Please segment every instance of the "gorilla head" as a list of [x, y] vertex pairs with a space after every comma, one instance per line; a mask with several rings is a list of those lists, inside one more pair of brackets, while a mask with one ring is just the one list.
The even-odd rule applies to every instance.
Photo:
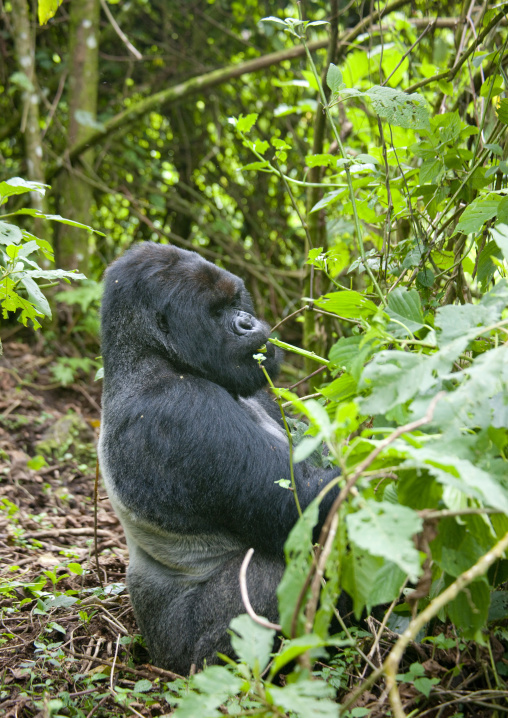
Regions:
[[[217, 383], [236, 396], [250, 396], [267, 384], [265, 377], [253, 355], [268, 341], [269, 326], [255, 317], [251, 300], [242, 280], [202, 259], [196, 253], [169, 246], [148, 243], [135, 247], [108, 268], [102, 315], [103, 335], [116, 334], [119, 347], [130, 346], [129, 359], [139, 362], [139, 352], [145, 353], [149, 348], [168, 360], [176, 370], [186, 371]], [[273, 345], [267, 344], [264, 365], [270, 377], [278, 373], [277, 353]]]

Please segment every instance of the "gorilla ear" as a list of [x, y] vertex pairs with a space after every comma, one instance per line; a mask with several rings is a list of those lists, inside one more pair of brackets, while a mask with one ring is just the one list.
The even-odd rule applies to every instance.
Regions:
[[169, 333], [169, 327], [167, 319], [165, 315], [161, 313], [157, 312], [156, 315], [156, 322], [159, 329], [164, 333]]

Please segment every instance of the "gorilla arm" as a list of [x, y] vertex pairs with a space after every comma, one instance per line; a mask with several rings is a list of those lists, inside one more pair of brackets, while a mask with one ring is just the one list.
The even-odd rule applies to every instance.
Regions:
[[[288, 442], [283, 433], [269, 431], [245, 404], [255, 403], [255, 398], [237, 401], [226, 390], [214, 383], [192, 376], [175, 376], [138, 397], [134, 414], [131, 404], [118, 403], [114, 431], [105, 426], [102, 462], [113, 467], [123, 467], [121, 472], [111, 476], [112, 487], [120, 502], [143, 522], [172, 534], [217, 535], [228, 533], [245, 548], [252, 547], [269, 555], [282, 555], [285, 541], [298, 516], [293, 493], [274, 482], [290, 478]], [[295, 484], [301, 507], [305, 509], [326, 483], [339, 474], [337, 469], [317, 469], [306, 462], [294, 465]], [[333, 489], [323, 500], [320, 513], [321, 524], [336, 494]]]

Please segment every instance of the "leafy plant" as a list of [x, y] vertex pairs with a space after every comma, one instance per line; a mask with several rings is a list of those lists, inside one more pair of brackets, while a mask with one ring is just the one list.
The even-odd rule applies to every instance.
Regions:
[[[54, 221], [93, 231], [90, 227], [74, 221], [65, 219], [57, 215], [48, 215], [34, 209], [24, 208], [0, 215], [0, 306], [5, 320], [10, 312], [19, 312], [18, 320], [26, 326], [30, 322], [34, 329], [40, 328], [40, 317], [51, 317], [50, 305], [42, 290], [57, 283], [59, 280], [84, 279], [84, 275], [73, 271], [66, 271], [61, 269], [51, 270], [41, 268], [33, 258], [34, 254], [40, 252], [47, 261], [54, 261], [52, 246], [46, 240], [38, 238], [26, 230], [6, 221], [16, 217], [29, 216], [40, 219]], [[48, 186], [35, 182], [30, 182], [16, 177], [0, 183], [0, 207], [10, 198], [34, 191], [44, 196]], [[49, 284], [37, 284], [38, 279], [47, 280]]]
[[[506, 339], [508, 326], [508, 205], [505, 198], [507, 166], [498, 160], [504, 153], [498, 142], [508, 123], [504, 98], [484, 110], [479, 127], [469, 125], [454, 111], [434, 115], [424, 94], [386, 86], [395, 69], [384, 82], [366, 88], [362, 77], [349, 89], [344, 78], [353, 75], [332, 64], [327, 69], [328, 98], [308, 49], [306, 35], [312, 24], [293, 18], [265, 18], [304, 43], [312, 74], [339, 156], [329, 151], [306, 156], [307, 167], [323, 167], [322, 198], [308, 211], [350, 215], [359, 256], [347, 270], [365, 272], [365, 288], [351, 289], [342, 281], [344, 253], [340, 236], [331, 247], [311, 248], [307, 262], [332, 290], [306, 300], [302, 312], [322, 311], [348, 328], [325, 356], [272, 339], [273, 343], [325, 366], [331, 378], [304, 402], [286, 389], [275, 392], [309, 420], [310, 429], [294, 451], [294, 461], [304, 460], [324, 441], [340, 472], [336, 480], [340, 490], [321, 535], [319, 547], [312, 549], [312, 532], [318, 516], [316, 503], [306, 510], [286, 543], [287, 569], [279, 590], [280, 621], [288, 641], [277, 655], [265, 680], [255, 674], [268, 664], [269, 645], [246, 616], [231, 625], [265, 651], [253, 655], [241, 641], [235, 645], [241, 664], [228, 668], [210, 669], [190, 682], [193, 693], [182, 701], [175, 715], [217, 715], [218, 706], [235, 693], [255, 701], [248, 709], [266, 716], [289, 710], [299, 715], [336, 715], [326, 683], [309, 686], [306, 671], [323, 648], [337, 645], [332, 626], [339, 594], [348, 591], [357, 618], [374, 607], [390, 604], [401, 618], [406, 613], [405, 633], [396, 640], [386, 660], [340, 709], [340, 715], [354, 715], [348, 708], [373, 681], [384, 675], [394, 716], [404, 716], [396, 680], [408, 682], [427, 698], [439, 681], [413, 662], [404, 674], [397, 670], [406, 647], [432, 619], [452, 624], [463, 640], [488, 646], [489, 600], [507, 579], [508, 517], [507, 449], [508, 445], [508, 384]], [[255, 113], [232, 120], [238, 134], [257, 159], [242, 170], [274, 174], [285, 184], [299, 218], [304, 215], [297, 191], [307, 186], [287, 165], [290, 140], [253, 138], [258, 117]], [[341, 104], [356, 102], [355, 118], [364, 112], [373, 144], [358, 152], [344, 148], [333, 113]], [[291, 655], [299, 664], [285, 689], [274, 687], [272, 680]], [[445, 77], [467, 82], [464, 64], [477, 45], [475, 41]], [[480, 38], [501, 19], [494, 10], [484, 15]], [[225, 690], [229, 669], [246, 679]], [[389, 237], [404, 220], [409, 224], [406, 235], [396, 240]], [[490, 98], [494, 84], [492, 79], [483, 81], [480, 95]], [[382, 243], [368, 227], [382, 225]]]

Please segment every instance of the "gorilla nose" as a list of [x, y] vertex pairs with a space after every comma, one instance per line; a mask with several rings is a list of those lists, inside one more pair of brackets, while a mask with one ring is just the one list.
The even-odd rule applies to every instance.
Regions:
[[233, 327], [236, 333], [240, 335], [246, 334], [254, 330], [256, 327], [257, 322], [251, 315], [245, 312], [239, 311], [234, 320]]

